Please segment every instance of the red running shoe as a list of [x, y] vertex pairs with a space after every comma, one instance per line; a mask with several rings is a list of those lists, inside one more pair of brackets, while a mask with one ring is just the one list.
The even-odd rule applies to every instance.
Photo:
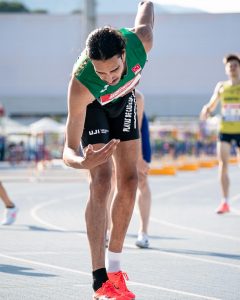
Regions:
[[222, 202], [218, 208], [217, 207], [216, 213], [221, 214], [230, 212], [230, 208], [228, 204], [229, 203], [223, 202]]
[[93, 298], [95, 300], [132, 300], [128, 297], [119, 293], [121, 292], [117, 290], [112, 283], [109, 280], [102, 284], [102, 286], [94, 293]]
[[110, 281], [111, 281], [116, 289], [122, 294], [126, 296], [131, 300], [134, 300], [136, 296], [130, 291], [128, 289], [126, 285], [125, 279], [128, 280], [129, 280], [127, 273], [120, 271], [118, 272], [114, 272], [108, 273], [108, 277]]

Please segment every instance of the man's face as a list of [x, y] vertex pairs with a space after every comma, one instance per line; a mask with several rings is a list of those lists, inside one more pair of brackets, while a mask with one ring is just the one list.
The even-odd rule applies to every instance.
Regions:
[[125, 52], [123, 55], [119, 57], [120, 56], [116, 55], [109, 59], [102, 61], [104, 60], [92, 60], [92, 63], [94, 67], [96, 74], [104, 81], [108, 84], [111, 85], [116, 85], [120, 80], [124, 72], [125, 68]]
[[240, 76], [240, 65], [238, 61], [236, 60], [230, 60], [225, 66], [225, 70], [227, 75], [230, 77], [231, 77], [235, 78]]

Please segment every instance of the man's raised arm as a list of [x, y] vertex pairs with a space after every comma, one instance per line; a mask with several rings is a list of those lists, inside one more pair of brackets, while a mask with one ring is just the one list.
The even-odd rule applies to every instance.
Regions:
[[142, 42], [147, 53], [152, 48], [153, 40], [153, 36], [154, 16], [154, 12], [153, 3], [150, 1], [141, 1], [139, 4], [137, 14], [135, 20], [135, 25], [134, 30]]

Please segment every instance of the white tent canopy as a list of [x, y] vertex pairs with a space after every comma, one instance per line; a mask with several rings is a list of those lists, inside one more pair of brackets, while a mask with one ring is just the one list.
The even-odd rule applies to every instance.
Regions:
[[31, 124], [30, 125], [30, 129], [32, 133], [64, 133], [65, 129], [65, 125], [58, 122], [50, 118], [46, 117], [43, 118]]
[[5, 117], [0, 118], [0, 134], [6, 135], [11, 134], [29, 134], [30, 132], [29, 128], [28, 127], [23, 125], [18, 122], [15, 121], [10, 118], [5, 116]]

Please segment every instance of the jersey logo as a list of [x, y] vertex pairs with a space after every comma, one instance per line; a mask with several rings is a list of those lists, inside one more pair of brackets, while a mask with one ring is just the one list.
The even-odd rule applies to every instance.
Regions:
[[138, 75], [131, 80], [126, 83], [126, 84], [121, 87], [116, 91], [112, 93], [101, 96], [99, 100], [100, 100], [99, 102], [103, 105], [104, 105], [112, 101], [113, 100], [123, 96], [132, 90], [136, 85], [140, 79], [141, 75], [141, 73], [139, 73]]
[[105, 134], [106, 134], [110, 131], [107, 129], [94, 129], [96, 130], [91, 130], [89, 131], [89, 135]]
[[108, 84], [104, 86], [104, 88], [99, 92], [101, 93], [105, 92], [109, 86]]
[[135, 75], [141, 71], [141, 66], [138, 64], [136, 65], [131, 69], [134, 73]]

